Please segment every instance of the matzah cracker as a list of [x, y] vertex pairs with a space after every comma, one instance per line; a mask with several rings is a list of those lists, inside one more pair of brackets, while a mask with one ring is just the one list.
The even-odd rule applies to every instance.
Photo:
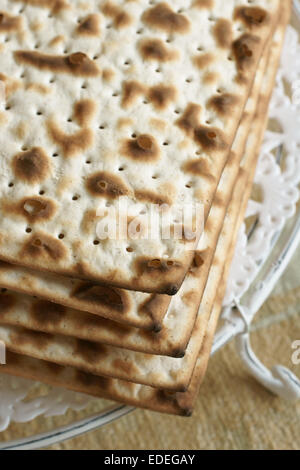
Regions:
[[60, 7], [53, 7], [53, 2], [1, 0], [0, 34], [6, 37], [1, 50], [2, 75], [8, 91], [2, 113], [0, 138], [1, 158], [1, 184], [0, 257], [7, 261], [57, 273], [91, 279], [130, 289], [171, 294], [177, 293], [192, 260], [192, 250], [197, 245], [173, 239], [139, 240], [108, 240], [101, 242], [95, 238], [95, 210], [109, 204], [114, 208], [120, 200], [127, 201], [131, 217], [145, 211], [148, 215], [152, 203], [168, 203], [170, 215], [175, 219], [176, 207], [202, 201], [207, 214], [249, 93], [260, 55], [275, 22], [280, 0], [257, 0], [254, 6], [245, 1], [215, 0], [205, 4], [194, 1], [159, 2], [153, 5], [144, 0], [138, 2], [108, 1], [94, 1], [84, 4], [79, 0], [59, 2]]
[[[217, 242], [237, 175], [239, 166], [253, 117], [256, 111], [258, 98], [268, 59], [269, 46], [264, 54], [257, 72], [252, 92], [245, 108], [244, 117], [238, 131], [232, 150], [231, 160], [224, 170], [207, 220], [205, 236], [207, 243], [207, 247], [204, 253], [198, 253], [201, 264], [200, 269], [188, 274], [179, 293], [172, 300], [167, 314], [163, 322], [163, 327], [160, 333], [146, 332], [141, 332], [134, 328], [130, 328], [78, 311], [66, 309], [62, 306], [9, 292], [10, 300], [10, 307], [2, 309], [1, 319], [2, 323], [25, 327], [33, 330], [66, 335], [151, 354], [183, 356], [191, 334], [201, 297], [203, 293]], [[44, 288], [51, 292], [54, 297], [56, 291], [61, 292], [68, 281], [74, 290], [74, 285], [71, 280], [63, 279], [63, 286], [59, 282], [61, 277], [47, 274], [40, 276], [40, 273], [11, 265], [8, 269], [4, 265], [0, 270], [0, 286], [25, 291], [35, 285], [40, 285], [44, 282]], [[147, 294], [137, 293], [126, 291], [126, 295], [132, 297], [147, 297]], [[139, 308], [136, 307], [136, 316], [145, 304], [144, 298]], [[158, 295], [155, 303], [152, 297], [153, 306], [152, 312], [159, 301]], [[109, 292], [107, 288], [100, 288], [100, 292]], [[40, 295], [40, 289], [34, 289], [35, 294]], [[50, 283], [44, 281], [50, 277]], [[222, 256], [227, 256], [225, 251]]]

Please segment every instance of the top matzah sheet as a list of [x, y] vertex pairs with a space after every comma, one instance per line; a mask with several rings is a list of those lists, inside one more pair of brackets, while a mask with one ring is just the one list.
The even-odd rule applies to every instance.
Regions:
[[[70, 306], [78, 299], [72, 292], [83, 292], [79, 300], [84, 301], [86, 297], [94, 301], [93, 305], [100, 308], [103, 293], [114, 298], [119, 294], [121, 298], [130, 300], [124, 304], [124, 310], [116, 312], [112, 305], [105, 316], [128, 322], [126, 326], [79, 311], [70, 309], [30, 297], [9, 292], [10, 304], [5, 301], [6, 297], [0, 296], [1, 322], [50, 333], [57, 333], [151, 354], [180, 356], [184, 354], [193, 327], [198, 306], [205, 286], [216, 245], [222, 226], [232, 189], [236, 180], [247, 137], [257, 107], [257, 103], [269, 58], [269, 45], [275, 46], [276, 41], [272, 40], [268, 46], [262, 57], [257, 71], [253, 88], [245, 108], [245, 112], [233, 145], [231, 157], [223, 171], [207, 221], [204, 240], [205, 253], [198, 252], [198, 260], [203, 262], [197, 271], [193, 266], [193, 272], [187, 274], [179, 293], [173, 297], [156, 294], [144, 294], [132, 291], [119, 292], [117, 288], [103, 287], [69, 279], [61, 276], [31, 270], [17, 266], [0, 264], [0, 286], [26, 293], [31, 291], [36, 295]], [[132, 317], [143, 322], [157, 319], [164, 300], [172, 299], [169, 309], [164, 318], [160, 332], [142, 332], [135, 328], [127, 328]], [[70, 295], [63, 298], [62, 293], [69, 288]], [[142, 298], [140, 305], [133, 300]], [[222, 255], [225, 259], [226, 250]]]
[[[69, 307], [99, 315], [137, 328], [153, 329], [154, 333], [150, 332], [142, 335], [135, 329], [125, 329], [113, 323], [98, 319], [80, 312], [63, 312], [65, 332], [71, 334], [72, 328], [66, 321], [68, 316], [73, 319], [80, 333], [87, 333], [83, 323], [88, 324], [89, 339], [127, 348], [161, 355], [165, 354], [182, 353], [188, 340], [196, 313], [197, 305], [204, 289], [210, 265], [222, 224], [228, 202], [231, 196], [231, 190], [235, 180], [253, 116], [255, 112], [268, 57], [269, 43], [258, 66], [253, 87], [245, 108], [244, 115], [231, 150], [231, 156], [224, 169], [207, 219], [204, 239], [201, 244], [206, 252], [197, 254], [201, 265], [197, 273], [193, 272], [192, 283], [188, 272], [179, 294], [172, 298], [166, 295], [142, 293], [98, 285], [89, 281], [82, 281], [58, 275], [0, 262], [0, 286], [23, 293], [37, 296]], [[45, 315], [54, 310], [45, 303], [42, 309]], [[171, 299], [172, 314], [165, 316]], [[181, 315], [184, 308], [185, 315]], [[78, 322], [81, 317], [80, 327]], [[22, 308], [23, 313], [27, 309]]]
[[73, 1], [52, 2], [0, 0], [0, 33], [4, 40], [1, 46], [1, 72], [8, 92], [1, 116], [0, 148], [1, 152], [1, 187], [0, 256], [8, 261], [39, 269], [88, 278], [131, 289], [172, 294], [180, 287], [193, 255], [181, 240], [108, 240], [95, 245], [96, 209], [117, 205], [120, 199], [126, 200], [131, 216], [150, 211], [151, 203], [168, 203], [171, 218], [175, 220], [176, 208], [197, 202], [203, 202], [207, 213], [248, 95], [261, 52], [275, 21], [279, 0], [257, 0], [254, 7], [246, 1], [224, 0], [156, 2], [152, 4], [145, 0], [137, 2]]

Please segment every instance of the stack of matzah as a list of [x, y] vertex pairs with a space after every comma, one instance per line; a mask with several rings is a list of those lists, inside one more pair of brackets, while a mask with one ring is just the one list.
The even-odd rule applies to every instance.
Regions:
[[[0, 243], [0, 340], [6, 343], [7, 361], [0, 371], [159, 411], [186, 415], [191, 413], [197, 390], [204, 374], [225, 291], [228, 273], [238, 231], [250, 193], [290, 8], [290, 0], [174, 0], [166, 2], [139, 0], [0, 0], [0, 83], [5, 87], [5, 98], [1, 104]], [[204, 210], [204, 235], [197, 229], [194, 237], [177, 238], [172, 235], [178, 227], [178, 208], [201, 205]], [[128, 221], [139, 224], [138, 236], [99, 238], [96, 227], [105, 215], [117, 224], [126, 214]], [[171, 222], [170, 237], [143, 237], [144, 221], [157, 204]], [[194, 213], [189, 226], [180, 227], [185, 234], [194, 231]]]

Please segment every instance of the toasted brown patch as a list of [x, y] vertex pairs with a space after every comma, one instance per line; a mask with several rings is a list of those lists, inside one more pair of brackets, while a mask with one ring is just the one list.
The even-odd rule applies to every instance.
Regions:
[[167, 3], [162, 2], [145, 11], [142, 17], [143, 22], [149, 26], [155, 29], [159, 29], [165, 31], [169, 33], [178, 33], [183, 34], [188, 32], [190, 26], [190, 22], [184, 15], [176, 13]]
[[244, 34], [233, 43], [232, 48], [233, 54], [235, 58], [239, 72], [244, 72], [251, 68], [255, 62], [257, 53], [257, 47], [260, 42], [260, 38], [247, 33]]
[[30, 314], [35, 323], [36, 323], [40, 326], [45, 326], [50, 325], [50, 326], [59, 324], [63, 319], [66, 313], [66, 309], [64, 306], [60, 305], [44, 300], [38, 300], [32, 304]]
[[153, 136], [146, 134], [142, 134], [136, 138], [128, 139], [123, 142], [120, 150], [121, 154], [127, 157], [132, 159], [151, 163], [157, 160], [160, 156], [160, 150]]
[[110, 82], [113, 80], [115, 74], [114, 70], [109, 68], [104, 68], [102, 72], [102, 77], [104, 81], [109, 83]]
[[145, 39], [140, 41], [139, 45], [139, 49], [142, 56], [144, 60], [154, 60], [160, 62], [167, 62], [175, 60], [178, 58], [178, 52], [167, 47], [162, 40], [153, 38]]
[[16, 300], [13, 295], [9, 294], [0, 294], [0, 317], [1, 319], [1, 315], [8, 313], [13, 308], [16, 303]]
[[126, 109], [134, 104], [137, 99], [140, 95], [144, 94], [146, 89], [144, 85], [136, 81], [132, 80], [133, 81], [128, 81], [123, 83], [122, 92], [122, 106]]
[[270, 22], [270, 16], [267, 11], [257, 6], [249, 7], [242, 6], [235, 9], [234, 18], [236, 20], [241, 20], [245, 26], [251, 29], [256, 29], [264, 26]]
[[213, 7], [214, 5], [214, 0], [194, 0], [193, 5], [191, 6], [198, 8], [205, 9], [203, 8], [209, 9]]
[[74, 106], [74, 112], [73, 117], [81, 127], [87, 127], [94, 116], [96, 111], [96, 105], [94, 101], [89, 99], [83, 99], [85, 100], [78, 101]]
[[51, 92], [51, 89], [48, 87], [42, 84], [36, 83], [32, 82], [34, 83], [29, 83], [25, 88], [26, 91], [34, 92], [45, 95]]
[[222, 94], [213, 96], [208, 102], [207, 104], [207, 108], [209, 109], [213, 109], [218, 115], [223, 116], [228, 116], [233, 112], [235, 108], [239, 103], [239, 97], [236, 96], [228, 93], [224, 93]]
[[213, 33], [218, 46], [223, 49], [230, 48], [232, 43], [233, 37], [232, 24], [226, 19], [220, 18], [215, 24], [213, 29]]
[[50, 220], [53, 216], [55, 212], [56, 208], [56, 204], [52, 200], [36, 196], [31, 197], [26, 197], [19, 201], [5, 201], [4, 198], [1, 202], [1, 208], [4, 213], [17, 215], [25, 218], [28, 222], [32, 223], [37, 222], [44, 220]]
[[103, 5], [101, 9], [104, 15], [108, 16], [108, 17], [112, 18], [114, 27], [118, 29], [120, 29], [126, 27], [130, 25], [132, 21], [132, 19], [125, 9], [122, 8], [112, 2], [108, 1]]
[[58, 35], [54, 37], [50, 40], [49, 45], [51, 47], [55, 47], [65, 41], [65, 37], [62, 35]]
[[214, 55], [211, 53], [205, 53], [196, 56], [193, 58], [193, 62], [196, 67], [200, 69], [204, 69], [214, 61]]
[[[160, 259], [154, 259], [146, 257], [138, 257], [134, 262], [133, 268], [138, 276], [144, 276], [147, 278], [152, 279], [161, 278], [162, 274], [166, 276], [170, 276], [172, 274], [182, 270], [182, 265], [179, 263], [172, 260]], [[166, 283], [163, 287], [162, 285], [162, 290], [169, 295], [175, 295], [178, 290], [178, 286], [174, 284]]]
[[29, 347], [29, 350], [35, 349], [39, 351], [42, 351], [47, 348], [48, 344], [53, 340], [53, 335], [46, 333], [40, 332], [36, 332], [32, 330], [28, 330], [24, 328], [19, 328], [13, 332], [10, 336], [10, 340], [12, 344], [11, 348], [14, 349], [14, 344], [18, 351], [22, 350], [24, 346], [25, 348]]
[[208, 152], [215, 151], [213, 152], [226, 150], [228, 148], [228, 144], [226, 141], [226, 137], [222, 131], [214, 127], [198, 126], [194, 132], [194, 138], [195, 142], [201, 146], [202, 150]]
[[214, 177], [212, 175], [212, 169], [211, 167], [205, 158], [197, 158], [199, 159], [195, 159], [189, 160], [184, 164], [182, 168], [184, 172], [194, 175], [204, 176], [210, 178], [214, 181]]
[[160, 84], [150, 88], [147, 96], [149, 101], [153, 103], [154, 107], [159, 110], [165, 109], [175, 100], [177, 95], [177, 89], [173, 86], [169, 86], [164, 84]]
[[87, 387], [98, 387], [100, 391], [103, 391], [109, 388], [110, 384], [110, 379], [98, 376], [94, 376], [91, 374], [86, 373], [82, 371], [76, 370], [75, 371], [75, 381], [82, 385], [86, 388]]
[[69, 3], [65, 0], [14, 0], [14, 1], [30, 5], [36, 7], [46, 8], [52, 11], [52, 13], [56, 14], [61, 12], [62, 10], [67, 9], [70, 7]]
[[52, 236], [41, 232], [37, 232], [31, 236], [29, 240], [25, 243], [21, 251], [21, 257], [34, 258], [45, 258], [45, 257], [54, 261], [59, 261], [66, 257], [67, 251], [65, 246], [63, 243]]
[[182, 296], [182, 300], [186, 305], [191, 306], [195, 305], [197, 303], [198, 297], [199, 296], [197, 291], [193, 290], [187, 292], [183, 295]]
[[90, 14], [82, 20], [76, 30], [77, 34], [87, 36], [96, 36], [96, 37], [100, 35], [100, 16], [97, 14]]
[[92, 195], [102, 197], [107, 197], [111, 199], [115, 199], [120, 197], [129, 195], [131, 192], [129, 188], [125, 184], [121, 178], [110, 173], [106, 172], [99, 172], [88, 177], [86, 184], [87, 189]]
[[187, 107], [183, 114], [176, 122], [176, 123], [189, 137], [193, 137], [193, 135], [195, 128], [199, 125], [200, 121], [201, 110], [201, 106], [198, 105], [193, 103], [190, 103]]
[[19, 153], [13, 158], [12, 166], [15, 176], [19, 179], [25, 182], [33, 184], [40, 183], [46, 179], [50, 175], [51, 171], [51, 167], [50, 160], [42, 148], [35, 147], [27, 151]]
[[134, 365], [134, 364], [131, 363], [121, 359], [115, 359], [113, 362], [113, 367], [120, 371], [124, 372], [129, 375], [133, 375], [136, 373], [137, 369]]
[[82, 230], [84, 234], [90, 235], [95, 233], [96, 227], [97, 222], [102, 219], [105, 215], [97, 215], [97, 211], [94, 209], [90, 209], [85, 212], [82, 219], [81, 226], [81, 230]]
[[105, 357], [106, 352], [106, 348], [100, 344], [87, 341], [83, 340], [78, 340], [77, 339], [76, 344], [75, 354], [80, 356], [88, 365], [90, 364], [94, 364], [104, 357]]
[[57, 124], [54, 120], [50, 119], [47, 124], [49, 136], [54, 143], [59, 147], [64, 157], [72, 157], [77, 155], [85, 151], [93, 145], [94, 136], [92, 130], [88, 128], [83, 128], [73, 134], [67, 134], [61, 130]]
[[20, 16], [13, 16], [5, 12], [0, 11], [0, 33], [6, 32], [10, 33], [13, 32], [17, 32], [21, 29], [22, 25], [22, 21]]
[[14, 266], [13, 265], [2, 260], [0, 260], [0, 270], [3, 270], [14, 269]]
[[89, 77], [95, 77], [100, 75], [100, 71], [96, 64], [85, 54], [81, 52], [74, 53], [70, 55], [52, 55], [46, 54], [36, 51], [23, 51], [19, 50], [14, 53], [15, 58], [18, 63], [26, 64], [39, 69], [59, 73], [67, 73], [74, 76]]
[[207, 71], [204, 75], [202, 79], [202, 81], [204, 85], [212, 85], [216, 83], [219, 79], [219, 75], [217, 72], [213, 71]]
[[169, 197], [162, 194], [158, 194], [152, 191], [148, 190], [136, 190], [134, 194], [135, 194], [136, 199], [141, 202], [149, 203], [153, 204], [160, 205], [166, 204], [171, 205], [171, 201]]
[[107, 286], [103, 286], [89, 282], [79, 282], [74, 289], [71, 295], [77, 299], [89, 302], [95, 304], [99, 306], [103, 305], [113, 310], [118, 313], [123, 314], [127, 312], [129, 308], [130, 302], [128, 293], [124, 290], [113, 288]]

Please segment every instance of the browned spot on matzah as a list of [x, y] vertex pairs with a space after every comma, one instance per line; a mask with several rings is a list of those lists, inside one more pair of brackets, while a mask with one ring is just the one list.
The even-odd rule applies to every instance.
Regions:
[[[160, 259], [158, 258], [154, 259], [142, 256], [137, 258], [134, 262], [133, 268], [138, 276], [145, 276], [151, 279], [161, 278], [161, 274], [168, 275], [177, 271], [181, 271], [182, 265], [179, 263], [172, 260]], [[178, 286], [171, 284], [165, 285], [164, 290], [168, 295], [172, 295], [176, 294], [178, 290]]]
[[140, 201], [141, 202], [147, 202], [152, 204], [161, 205], [166, 204], [170, 205], [171, 201], [169, 197], [162, 194], [159, 194], [154, 192], [150, 190], [136, 190], [134, 194], [135, 194], [136, 199]]
[[151, 27], [165, 31], [169, 33], [178, 33], [182, 34], [188, 32], [190, 26], [190, 22], [184, 15], [177, 13], [166, 3], [162, 2], [149, 9], [143, 14], [142, 19], [144, 23]]
[[139, 49], [144, 60], [154, 60], [160, 62], [167, 62], [172, 61], [178, 58], [178, 52], [169, 48], [164, 44], [162, 40], [153, 38], [145, 39], [140, 41], [139, 45]]
[[58, 13], [62, 10], [69, 8], [69, 3], [65, 0], [14, 0], [14, 1], [30, 5], [36, 7], [40, 7], [50, 9], [54, 14]]
[[32, 223], [44, 220], [50, 220], [53, 216], [55, 212], [56, 208], [56, 204], [52, 200], [36, 196], [32, 197], [28, 197], [24, 198], [20, 201], [14, 202], [2, 200], [1, 205], [2, 211], [8, 214], [15, 214], [24, 217], [28, 222]]
[[196, 67], [200, 69], [204, 69], [214, 61], [214, 55], [211, 53], [204, 53], [206, 54], [201, 54], [193, 58], [193, 62]]
[[228, 143], [226, 142], [226, 138], [223, 132], [217, 128], [204, 126], [198, 126], [194, 132], [194, 138], [195, 142], [201, 146], [202, 150], [207, 152], [216, 151], [225, 151], [228, 147]]
[[153, 136], [146, 134], [142, 134], [136, 138], [128, 139], [124, 141], [122, 145], [120, 150], [121, 154], [132, 159], [151, 163], [156, 160], [160, 157], [160, 151], [158, 145], [155, 140]]
[[78, 340], [77, 339], [76, 344], [75, 354], [80, 356], [83, 360], [87, 362], [87, 364], [93, 364], [95, 363], [104, 357], [105, 357], [106, 352], [106, 348], [102, 345], [87, 341], [83, 340]]
[[99, 305], [103, 305], [110, 308], [119, 313], [122, 314], [126, 313], [128, 311], [130, 304], [129, 296], [127, 292], [116, 288], [112, 288], [107, 286], [103, 286], [95, 284], [88, 282], [80, 282], [74, 289], [71, 296], [81, 300], [87, 301]]
[[204, 176], [210, 178], [214, 180], [213, 176], [211, 176], [212, 174], [212, 169], [206, 159], [202, 158], [197, 158], [199, 159], [193, 159], [188, 161], [184, 164], [182, 168], [184, 172], [189, 173], [195, 175]]
[[2, 270], [13, 269], [14, 267], [13, 265], [4, 261], [0, 260], [0, 270]]
[[49, 120], [47, 124], [48, 128], [49, 135], [52, 141], [59, 147], [62, 152], [63, 156], [67, 157], [71, 157], [76, 155], [86, 150], [92, 146], [93, 142], [93, 133], [91, 129], [87, 128], [83, 128], [73, 134], [67, 134], [61, 130], [55, 121]]
[[234, 42], [232, 48], [235, 59], [237, 63], [238, 70], [241, 72], [247, 72], [248, 68], [252, 66], [255, 61], [257, 53], [257, 47], [260, 42], [260, 38], [247, 33], [244, 34]]
[[213, 8], [214, 4], [214, 0], [194, 0], [192, 7], [202, 8], [206, 8], [208, 9]]
[[23, 51], [19, 50], [14, 53], [17, 62], [35, 67], [39, 69], [59, 73], [67, 73], [75, 76], [90, 77], [95, 77], [99, 75], [100, 71], [96, 64], [85, 54], [81, 52], [74, 53], [70, 55], [51, 55], [42, 53], [35, 51]]
[[99, 390], [105, 390], [109, 388], [110, 384], [110, 379], [98, 376], [97, 377], [79, 370], [75, 370], [75, 380], [79, 382], [81, 384], [86, 387], [95, 386], [99, 387]]
[[102, 215], [97, 215], [97, 211], [94, 209], [90, 209], [84, 212], [81, 224], [81, 227], [80, 227], [84, 234], [86, 234], [90, 235], [95, 233], [96, 227], [97, 222], [107, 215], [107, 213], [101, 214]]
[[201, 110], [201, 106], [198, 105], [193, 103], [190, 103], [187, 107], [185, 111], [182, 116], [178, 119], [176, 123], [188, 136], [192, 137], [194, 132], [194, 129], [199, 125], [200, 121]]
[[86, 185], [87, 188], [92, 195], [102, 197], [107, 197], [113, 199], [118, 198], [122, 196], [129, 195], [131, 191], [125, 184], [121, 178], [111, 173], [105, 172], [98, 172], [98, 173], [90, 175], [87, 180]]
[[122, 105], [124, 108], [128, 108], [130, 106], [134, 104], [138, 97], [144, 93], [145, 91], [145, 86], [142, 84], [136, 81], [132, 80], [133, 81], [128, 81], [123, 83], [122, 92]]
[[102, 77], [105, 82], [111, 82], [115, 75], [115, 74], [114, 70], [109, 68], [104, 68], [102, 72]]
[[203, 84], [208, 85], [212, 85], [218, 81], [219, 79], [219, 74], [216, 72], [213, 71], [209, 71], [205, 73], [202, 79], [203, 83]]
[[56, 325], [62, 321], [66, 312], [66, 308], [64, 306], [60, 305], [44, 300], [38, 300], [32, 304], [30, 313], [32, 318], [39, 326]]
[[213, 109], [218, 115], [223, 116], [227, 116], [234, 111], [235, 107], [239, 104], [240, 99], [236, 96], [228, 93], [224, 93], [224, 94], [214, 96], [208, 101], [207, 106], [208, 109]]
[[50, 175], [51, 167], [50, 160], [42, 148], [35, 147], [27, 151], [18, 153], [13, 159], [12, 166], [15, 176], [19, 179], [28, 183], [39, 183], [43, 181]]
[[21, 17], [17, 16], [13, 16], [5, 12], [1, 11], [0, 12], [0, 33], [5, 32], [11, 33], [12, 32], [16, 32], [20, 30], [21, 28], [22, 22]]
[[74, 118], [81, 127], [87, 127], [92, 119], [96, 111], [96, 106], [95, 102], [90, 99], [83, 99], [85, 100], [78, 101], [74, 106]]
[[0, 317], [1, 319], [1, 315], [6, 313], [10, 311], [16, 303], [16, 301], [13, 295], [9, 294], [1, 294], [0, 297]]
[[150, 88], [148, 94], [148, 98], [158, 110], [162, 110], [166, 108], [176, 99], [177, 91], [175, 87], [162, 84], [160, 84]]
[[213, 33], [216, 40], [217, 44], [220, 48], [230, 48], [232, 43], [233, 37], [232, 25], [228, 20], [220, 18], [216, 23], [213, 29]]
[[236, 20], [240, 20], [244, 23], [246, 27], [251, 28], [249, 29], [258, 28], [264, 26], [270, 21], [270, 16], [267, 11], [257, 6], [249, 7], [242, 6], [235, 9], [234, 18]]
[[36, 348], [40, 351], [43, 351], [53, 339], [53, 335], [47, 333], [37, 332], [23, 328], [19, 328], [13, 332], [10, 336], [10, 340], [13, 346], [15, 344], [19, 351], [23, 346]]
[[97, 14], [90, 14], [82, 20], [76, 30], [76, 31], [79, 35], [92, 36], [99, 36], [100, 34], [100, 16]]
[[132, 20], [129, 14], [123, 9], [119, 6], [113, 3], [108, 1], [103, 5], [101, 11], [102, 9], [103, 14], [113, 19], [113, 23], [114, 27], [118, 29], [126, 27], [130, 25], [132, 21]]
[[43, 258], [50, 259], [55, 261], [59, 261], [65, 257], [67, 252], [66, 248], [62, 242], [51, 236], [47, 234], [38, 232], [32, 235], [29, 240], [25, 243], [21, 251], [21, 256], [28, 258]]
[[195, 305], [197, 302], [199, 296], [197, 291], [193, 290], [187, 292], [183, 295], [182, 296], [182, 301], [187, 305]]
[[118, 370], [123, 371], [128, 375], [133, 375], [137, 372], [137, 368], [130, 362], [120, 359], [115, 359], [113, 362], [112, 366]]

